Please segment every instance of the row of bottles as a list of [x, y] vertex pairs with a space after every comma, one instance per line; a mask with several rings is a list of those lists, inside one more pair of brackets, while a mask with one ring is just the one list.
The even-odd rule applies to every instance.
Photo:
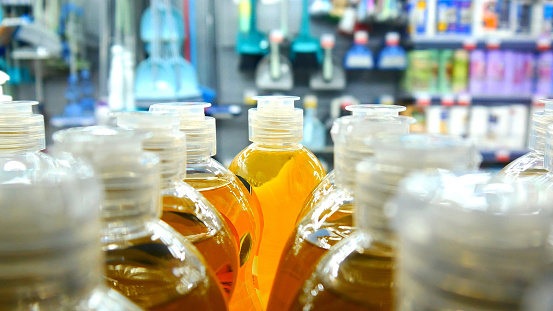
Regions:
[[530, 283], [551, 263], [549, 237], [551, 211], [548, 194], [553, 163], [549, 157], [553, 146], [553, 128], [550, 103], [533, 117], [531, 141], [532, 152], [507, 167], [497, 178], [476, 171], [482, 159], [474, 143], [455, 136], [408, 134], [414, 118], [398, 115], [405, 107], [390, 105], [348, 105], [352, 115], [336, 119], [331, 132], [335, 145], [335, 171], [326, 175], [316, 157], [302, 145], [303, 111], [294, 107], [295, 96], [261, 96], [257, 108], [249, 109], [249, 133], [252, 144], [238, 154], [228, 169], [211, 158], [215, 153], [215, 120], [204, 115], [205, 103], [156, 104], [147, 112], [121, 112], [113, 115], [117, 127], [86, 127], [65, 130], [55, 133], [51, 156], [40, 152], [44, 147], [44, 117], [32, 113], [32, 102], [0, 102], [0, 207], [4, 212], [0, 225], [0, 309], [37, 308], [41, 310], [182, 310], [403, 310], [438, 309], [519, 310]]

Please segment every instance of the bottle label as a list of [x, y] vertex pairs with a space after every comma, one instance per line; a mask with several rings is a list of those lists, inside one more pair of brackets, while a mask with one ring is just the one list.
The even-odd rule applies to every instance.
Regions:
[[491, 79], [494, 81], [502, 81], [504, 76], [504, 64], [500, 62], [494, 62], [490, 64], [489, 63], [490, 69]]
[[346, 60], [346, 67], [353, 68], [365, 69], [369, 69], [373, 68], [373, 62], [372, 58], [368, 55], [364, 56], [360, 56], [352, 55], [353, 56], [348, 56]]
[[485, 74], [485, 65], [483, 62], [479, 61], [475, 61], [471, 62], [471, 76], [473, 79], [480, 80], [484, 80]]

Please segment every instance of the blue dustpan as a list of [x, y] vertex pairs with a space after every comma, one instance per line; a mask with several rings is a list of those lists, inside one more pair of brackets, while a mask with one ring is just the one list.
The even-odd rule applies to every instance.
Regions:
[[[157, 7], [158, 15], [162, 23], [161, 28], [161, 44], [166, 46], [168, 42], [177, 40], [182, 43], [185, 37], [185, 27], [183, 15], [179, 11], [169, 4], [159, 3]], [[145, 49], [149, 54], [151, 51], [151, 43], [154, 39], [152, 12], [152, 8], [150, 5], [144, 12], [141, 17], [140, 28], [140, 39], [145, 42]], [[170, 18], [174, 21], [173, 27], [167, 22]]]

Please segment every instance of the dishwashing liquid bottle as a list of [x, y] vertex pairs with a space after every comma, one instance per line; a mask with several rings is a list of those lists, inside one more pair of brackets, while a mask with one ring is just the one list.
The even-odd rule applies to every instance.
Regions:
[[241, 181], [227, 168], [213, 158], [216, 153], [216, 135], [215, 118], [205, 116], [205, 108], [212, 105], [208, 103], [181, 102], [181, 103], [155, 104], [149, 107], [152, 112], [164, 111], [178, 114], [180, 119], [180, 130], [186, 134], [186, 173], [185, 182], [193, 187], [203, 195], [225, 218], [233, 233], [239, 248], [238, 258], [239, 264], [235, 289], [229, 303], [229, 310], [247, 311], [252, 310], [261, 310], [261, 302], [256, 289], [253, 272], [253, 264], [256, 259], [261, 233], [262, 224], [260, 207], [257, 198], [248, 184]]
[[184, 133], [179, 131], [179, 116], [175, 114], [159, 112], [123, 112], [114, 114], [117, 118], [117, 125], [123, 128], [149, 132], [152, 136], [143, 141], [143, 149], [154, 153], [160, 158], [161, 190], [163, 209], [161, 219], [195, 245], [215, 274], [229, 298], [232, 295], [235, 287], [238, 267], [238, 249], [233, 232], [222, 216], [204, 197], [188, 184], [183, 181], [186, 177], [186, 150], [187, 140]]
[[354, 210], [354, 224], [357, 229], [322, 256], [311, 276], [304, 283], [289, 310], [394, 310], [394, 304], [396, 284], [394, 280], [396, 269], [395, 235], [390, 221], [385, 214], [388, 200], [394, 195], [399, 183], [404, 177], [417, 170], [460, 170], [477, 169], [482, 157], [473, 144], [468, 141], [450, 136], [411, 134], [399, 136], [387, 136], [374, 142], [374, 156], [370, 159], [362, 162], [357, 166], [356, 181], [356, 202]]
[[262, 96], [255, 98], [258, 102], [258, 106], [249, 110], [249, 138], [253, 143], [238, 154], [231, 163], [230, 170], [234, 173], [247, 181], [253, 188], [261, 206], [263, 221], [263, 229], [260, 246], [257, 267], [258, 280], [263, 306], [266, 307], [280, 257], [287, 239], [293, 230], [295, 221], [303, 203], [309, 194], [324, 176], [324, 169], [316, 157], [298, 142], [302, 141], [303, 123], [303, 114], [302, 109], [294, 108], [294, 101], [299, 97], [281, 96]]
[[[105, 127], [86, 127], [63, 130], [54, 134], [55, 150], [76, 158], [73, 162], [83, 159], [90, 162], [102, 181], [105, 198], [101, 207], [101, 215], [103, 223], [101, 234], [102, 247], [106, 255], [104, 275], [107, 284], [143, 308], [150, 310], [168, 310], [185, 309], [198, 310], [227, 310], [227, 300], [213, 272], [197, 249], [184, 237], [159, 219], [162, 209], [160, 187], [160, 160], [155, 154], [143, 151], [142, 141], [150, 135], [128, 129]], [[197, 219], [191, 218], [191, 224]]]
[[267, 310], [287, 310], [304, 282], [309, 278], [321, 256], [331, 247], [349, 235], [353, 230], [352, 212], [355, 201], [354, 183], [355, 179], [355, 167], [360, 161], [373, 155], [373, 148], [370, 140], [381, 135], [391, 134], [400, 135], [409, 133], [410, 124], [414, 122], [413, 118], [396, 115], [406, 108], [401, 106], [360, 105], [354, 109], [365, 110], [379, 110], [381, 115], [386, 111], [390, 112], [390, 116], [375, 116], [378, 112], [368, 113], [369, 116], [347, 116], [339, 118], [335, 121], [331, 133], [333, 138], [335, 151], [335, 184], [318, 202], [299, 223], [289, 237], [281, 257], [272, 290]]

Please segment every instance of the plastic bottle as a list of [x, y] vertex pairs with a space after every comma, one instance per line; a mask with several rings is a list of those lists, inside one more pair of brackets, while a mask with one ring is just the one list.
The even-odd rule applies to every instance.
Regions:
[[186, 174], [185, 181], [203, 195], [225, 218], [232, 231], [239, 246], [239, 268], [237, 272], [237, 284], [229, 304], [230, 310], [258, 310], [262, 307], [256, 291], [253, 273], [253, 265], [256, 259], [261, 233], [261, 213], [258, 201], [250, 186], [241, 182], [233, 173], [220, 163], [211, 157], [216, 154], [216, 131], [214, 118], [205, 116], [205, 108], [211, 105], [207, 103], [176, 103], [172, 104], [157, 104], [150, 106], [150, 111], [165, 111], [178, 114], [180, 121], [180, 130], [187, 135], [186, 158]]
[[552, 90], [553, 82], [552, 78], [553, 70], [553, 51], [545, 51], [540, 53], [537, 60], [536, 71], [537, 75], [536, 80], [536, 93], [545, 96], [551, 95], [553, 93]]
[[143, 145], [144, 150], [153, 152], [159, 157], [162, 164], [161, 169], [161, 190], [163, 209], [161, 219], [193, 243], [203, 256], [210, 267], [214, 271], [216, 276], [228, 297], [232, 296], [236, 285], [239, 262], [238, 240], [235, 234], [236, 230], [230, 226], [222, 215], [197, 191], [191, 186], [183, 181], [186, 177], [186, 158], [187, 144], [184, 133], [179, 131], [180, 119], [178, 114], [158, 112], [123, 112], [117, 114], [117, 125], [122, 128], [140, 130], [151, 133], [152, 137], [144, 140]]
[[356, 31], [354, 35], [354, 43], [352, 47], [348, 50], [344, 58], [344, 67], [348, 70], [368, 70], [373, 68], [374, 66], [373, 56], [372, 52], [368, 46], [369, 40], [369, 36], [368, 32], [364, 31]]
[[453, 93], [457, 94], [463, 92], [468, 92], [469, 62], [469, 53], [465, 50], [455, 50], [453, 60], [453, 65], [451, 77], [451, 89]]
[[[100, 270], [103, 257], [98, 234], [100, 229], [99, 207], [101, 203], [102, 195], [101, 186], [90, 170], [86, 173], [69, 171], [66, 167], [54, 166], [41, 169], [43, 174], [35, 174], [33, 179], [14, 181], [0, 185], [0, 203], [3, 215], [0, 219], [0, 303], [2, 310], [138, 310], [142, 310], [123, 296], [101, 284]], [[11, 175], [13, 167], [4, 166], [0, 174], [5, 181], [4, 174]], [[0, 135], [1, 145], [5, 147], [6, 139]]]
[[510, 50], [504, 52], [505, 57], [504, 60], [504, 82], [502, 90], [503, 90], [504, 94], [517, 94], [516, 76], [517, 62], [517, 53]]
[[452, 79], [454, 60], [454, 50], [442, 50], [439, 52], [438, 75], [438, 91], [441, 93], [450, 93], [452, 90]]
[[400, 38], [399, 33], [395, 32], [390, 32], [386, 34], [385, 42], [386, 44], [380, 53], [378, 59], [377, 68], [385, 70], [404, 70], [407, 66], [407, 55], [404, 49], [399, 46]]
[[324, 310], [326, 306], [331, 306], [335, 310], [394, 310], [394, 303], [396, 284], [394, 280], [396, 251], [394, 245], [396, 237], [391, 224], [385, 215], [387, 202], [395, 193], [400, 180], [415, 170], [451, 169], [473, 169], [478, 167], [481, 156], [470, 142], [449, 136], [412, 134], [400, 136], [388, 136], [374, 143], [374, 157], [359, 164], [357, 170], [356, 203], [353, 217], [356, 230], [328, 251], [320, 260], [310, 278], [306, 281], [289, 310]]
[[553, 100], [541, 100], [545, 105], [544, 111], [534, 113], [532, 117], [532, 123], [530, 131], [529, 146], [530, 152], [518, 158], [507, 165], [499, 172], [499, 176], [505, 177], [509, 179], [530, 178], [534, 178], [546, 174], [548, 172], [544, 167], [544, 161], [545, 143], [548, 125], [553, 123]]
[[503, 91], [504, 80], [505, 74], [505, 52], [496, 49], [492, 49], [488, 51], [486, 61], [486, 87], [485, 92], [490, 95], [501, 94]]
[[326, 131], [324, 125], [317, 116], [317, 100], [316, 96], [310, 95], [305, 97], [303, 105], [304, 109], [303, 139], [300, 143], [307, 148], [311, 150], [319, 150], [323, 149], [326, 145]]
[[470, 73], [469, 88], [472, 95], [479, 95], [484, 94], [486, 86], [486, 54], [484, 50], [473, 50], [470, 55]]
[[549, 241], [552, 213], [545, 194], [533, 183], [496, 181], [488, 173], [474, 173], [456, 174], [449, 172], [430, 174], [420, 173], [409, 177], [403, 181], [397, 198], [389, 203], [390, 210], [397, 209], [396, 223], [399, 234], [399, 254], [396, 278], [399, 288], [397, 310], [521, 310], [523, 295], [533, 280], [541, 275], [551, 264], [551, 246]]
[[391, 115], [379, 117], [377, 112], [374, 116], [346, 116], [336, 120], [331, 132], [335, 146], [335, 184], [329, 192], [325, 193], [315, 206], [302, 218], [289, 238], [282, 255], [273, 286], [269, 303], [267, 310], [288, 310], [301, 286], [308, 279], [320, 257], [326, 253], [328, 249], [349, 235], [354, 229], [351, 216], [355, 200], [354, 182], [355, 178], [355, 166], [363, 159], [372, 156], [373, 152], [370, 139], [383, 134], [405, 134], [409, 132], [410, 125], [414, 120], [409, 117], [398, 116], [398, 112], [406, 110], [403, 106], [361, 105], [350, 109], [378, 110]]
[[[107, 284], [143, 308], [153, 310], [172, 310], [186, 308], [197, 310], [226, 310], [226, 300], [213, 272], [207, 265], [199, 251], [185, 238], [159, 219], [161, 213], [160, 176], [160, 166], [159, 159], [155, 154], [143, 151], [142, 140], [149, 136], [133, 131], [119, 128], [101, 127], [88, 127], [64, 130], [54, 134], [55, 150], [89, 161], [103, 182], [105, 198], [101, 207], [101, 215], [103, 223], [101, 234], [102, 247], [106, 255], [104, 275]], [[78, 162], [69, 158], [68, 162]]]
[[257, 268], [259, 285], [263, 305], [266, 306], [281, 253], [287, 238], [293, 230], [295, 221], [303, 203], [308, 195], [324, 176], [324, 170], [315, 156], [299, 143], [302, 139], [303, 125], [303, 114], [302, 109], [294, 108], [294, 101], [299, 97], [283, 96], [262, 96], [254, 98], [258, 101], [258, 106], [249, 110], [249, 138], [253, 143], [237, 155], [230, 165], [230, 170], [248, 182], [253, 188], [259, 200], [263, 215], [263, 228]]

